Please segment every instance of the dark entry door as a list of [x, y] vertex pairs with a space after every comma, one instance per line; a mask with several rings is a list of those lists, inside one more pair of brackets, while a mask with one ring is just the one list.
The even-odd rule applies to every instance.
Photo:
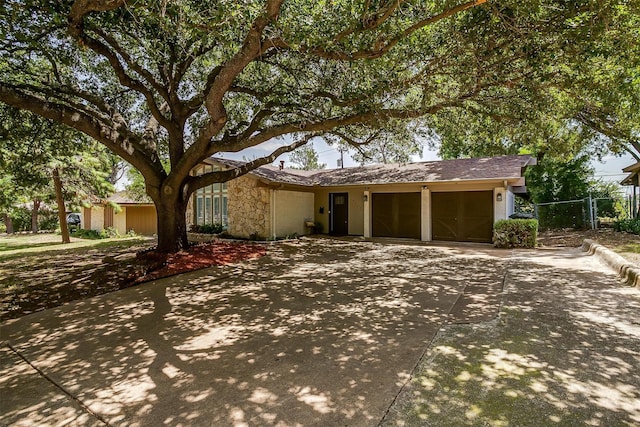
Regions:
[[472, 191], [470, 192], [455, 192], [431, 193], [432, 211], [432, 240], [464, 241], [473, 242], [491, 242], [493, 226], [493, 191]]
[[372, 235], [375, 237], [389, 237], [410, 238], [421, 239], [421, 193], [372, 193]]
[[336, 235], [348, 235], [348, 193], [330, 193], [330, 233]]

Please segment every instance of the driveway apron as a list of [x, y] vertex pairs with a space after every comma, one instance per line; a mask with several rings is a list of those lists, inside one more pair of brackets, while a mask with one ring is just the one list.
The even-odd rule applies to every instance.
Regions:
[[447, 248], [421, 245], [305, 239], [301, 241], [270, 246], [268, 255], [252, 262], [184, 274], [30, 315], [1, 325], [2, 354], [0, 386], [1, 402], [0, 424], [33, 425], [266, 425], [371, 426], [381, 421], [438, 330], [446, 321], [464, 322], [465, 316], [482, 312], [485, 319], [496, 314], [509, 251], [494, 251], [485, 246]]

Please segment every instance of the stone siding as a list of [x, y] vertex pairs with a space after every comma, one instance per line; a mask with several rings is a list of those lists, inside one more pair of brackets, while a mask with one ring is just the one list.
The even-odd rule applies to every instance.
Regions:
[[267, 187], [259, 185], [259, 181], [248, 176], [244, 176], [233, 180], [228, 183], [228, 210], [229, 224], [228, 231], [232, 236], [249, 238], [253, 233], [261, 238], [266, 238], [271, 237], [271, 226], [270, 215], [271, 209], [270, 202], [270, 192]]

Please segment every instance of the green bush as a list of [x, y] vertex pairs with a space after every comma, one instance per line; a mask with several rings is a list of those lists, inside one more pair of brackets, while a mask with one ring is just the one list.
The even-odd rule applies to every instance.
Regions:
[[71, 236], [74, 237], [86, 239], [90, 239], [92, 240], [104, 238], [101, 235], [98, 231], [90, 229], [77, 229], [71, 233]]
[[635, 219], [625, 219], [613, 222], [614, 230], [618, 232], [627, 232], [640, 235], [640, 217]]
[[38, 226], [40, 230], [56, 230], [59, 226], [59, 220], [57, 212], [47, 211], [41, 211], [39, 218]]
[[494, 225], [493, 241], [495, 247], [504, 248], [532, 248], [537, 246], [538, 221], [534, 219], [510, 219], [497, 221]]
[[223, 232], [224, 226], [219, 223], [199, 225], [195, 224], [191, 226], [191, 232], [195, 233], [210, 234], [219, 234]]
[[28, 208], [20, 207], [18, 208], [14, 208], [11, 213], [11, 217], [13, 225], [14, 232], [27, 231], [31, 231], [32, 227], [31, 220], [31, 212]]
[[114, 238], [121, 237], [121, 236], [115, 227], [107, 227], [107, 228], [102, 230], [99, 234], [101, 239], [102, 238]]

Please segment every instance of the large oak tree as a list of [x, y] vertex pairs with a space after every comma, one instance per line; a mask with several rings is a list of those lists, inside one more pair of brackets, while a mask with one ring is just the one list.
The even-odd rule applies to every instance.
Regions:
[[[158, 208], [158, 249], [172, 252], [187, 245], [185, 211], [190, 194], [205, 185], [230, 180], [264, 164], [318, 136], [336, 137], [354, 146], [365, 144], [388, 122], [411, 121], [413, 126], [424, 117], [455, 108], [484, 116], [499, 108], [535, 108], [538, 95], [554, 87], [568, 89], [571, 71], [594, 55], [592, 41], [607, 33], [617, 10], [629, 3], [624, 1], [574, 1], [400, 0], [103, 0], [49, 1], [7, 0], [0, 6], [0, 101], [77, 129], [100, 142], [135, 167], [145, 177], [146, 191]], [[193, 166], [219, 152], [238, 152], [281, 137], [282, 147], [239, 168], [190, 177]], [[168, 153], [170, 167], [164, 168], [160, 153]]]

